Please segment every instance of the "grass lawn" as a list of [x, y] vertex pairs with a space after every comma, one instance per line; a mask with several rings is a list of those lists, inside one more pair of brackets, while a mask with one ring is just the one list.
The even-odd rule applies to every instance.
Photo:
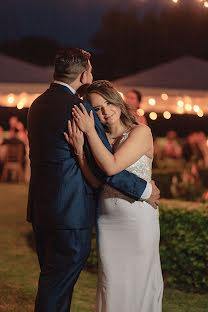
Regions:
[[[28, 185], [0, 184], [0, 312], [32, 312], [36, 292], [38, 275], [39, 270], [36, 255], [30, 246], [31, 236], [31, 226], [25, 221], [26, 211], [27, 193]], [[188, 293], [172, 289], [165, 289], [163, 304], [163, 312], [208, 312], [208, 296]], [[95, 299], [96, 283], [96, 275], [85, 271], [83, 271], [76, 286], [73, 299], [71, 312], [93, 312]]]

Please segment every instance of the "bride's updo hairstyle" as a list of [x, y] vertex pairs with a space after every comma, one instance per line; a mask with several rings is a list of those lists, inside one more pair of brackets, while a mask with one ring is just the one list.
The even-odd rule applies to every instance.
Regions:
[[97, 80], [92, 83], [87, 89], [86, 98], [87, 101], [90, 102], [90, 94], [95, 93], [99, 95], [104, 98], [107, 102], [108, 103], [116, 106], [120, 108], [121, 112], [121, 119], [123, 123], [124, 124], [128, 127], [134, 127], [138, 124], [135, 119], [133, 115], [129, 112], [125, 103], [125, 102], [120, 94], [113, 85], [109, 81], [105, 80]]

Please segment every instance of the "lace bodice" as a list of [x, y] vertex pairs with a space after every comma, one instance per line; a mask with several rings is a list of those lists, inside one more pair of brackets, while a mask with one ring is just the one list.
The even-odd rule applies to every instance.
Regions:
[[[152, 159], [145, 155], [144, 155], [133, 164], [129, 166], [126, 170], [149, 182], [150, 180], [151, 182], [152, 168]], [[130, 198], [107, 184], [104, 186], [104, 190], [103, 194], [105, 198], [117, 197], [122, 198], [129, 201], [131, 199]], [[117, 147], [117, 150], [121, 144], [128, 138], [128, 133], [124, 133]]]

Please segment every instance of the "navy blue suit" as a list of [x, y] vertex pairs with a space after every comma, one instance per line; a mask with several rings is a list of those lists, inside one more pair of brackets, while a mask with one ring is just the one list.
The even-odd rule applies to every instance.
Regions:
[[[41, 269], [39, 281], [39, 287], [36, 302], [35, 312], [69, 312], [73, 288], [90, 252], [91, 244], [91, 229], [97, 218], [98, 194], [84, 179], [73, 150], [67, 143], [63, 134], [67, 129], [67, 121], [72, 119], [72, 107], [82, 101], [66, 87], [58, 84], [52, 83], [49, 89], [34, 101], [28, 113], [28, 131], [30, 148], [31, 176], [28, 199], [27, 220], [32, 223], [36, 238], [37, 252]], [[111, 177], [106, 177], [94, 160], [88, 144], [85, 139], [85, 152], [90, 166], [93, 172], [98, 178], [124, 193], [135, 199], [140, 198], [146, 186], [146, 182], [131, 173], [124, 171]], [[106, 147], [111, 151], [111, 148], [101, 124], [95, 113], [95, 126], [99, 136]], [[83, 102], [88, 112], [93, 109], [89, 103]]]

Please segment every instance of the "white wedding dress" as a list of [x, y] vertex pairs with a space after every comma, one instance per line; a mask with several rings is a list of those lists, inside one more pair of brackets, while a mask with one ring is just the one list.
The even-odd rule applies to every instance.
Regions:
[[[147, 203], [143, 201], [135, 201], [109, 186], [105, 185], [102, 197], [102, 214], [98, 221], [99, 245], [99, 258], [98, 283], [96, 305], [95, 312], [162, 312], [163, 281], [161, 269], [159, 250], [160, 231], [159, 222], [159, 211], [155, 209]], [[126, 169], [147, 181], [151, 181], [152, 165], [152, 160], [144, 154], [137, 162]], [[124, 133], [119, 145], [123, 143], [128, 137], [128, 133]]]

